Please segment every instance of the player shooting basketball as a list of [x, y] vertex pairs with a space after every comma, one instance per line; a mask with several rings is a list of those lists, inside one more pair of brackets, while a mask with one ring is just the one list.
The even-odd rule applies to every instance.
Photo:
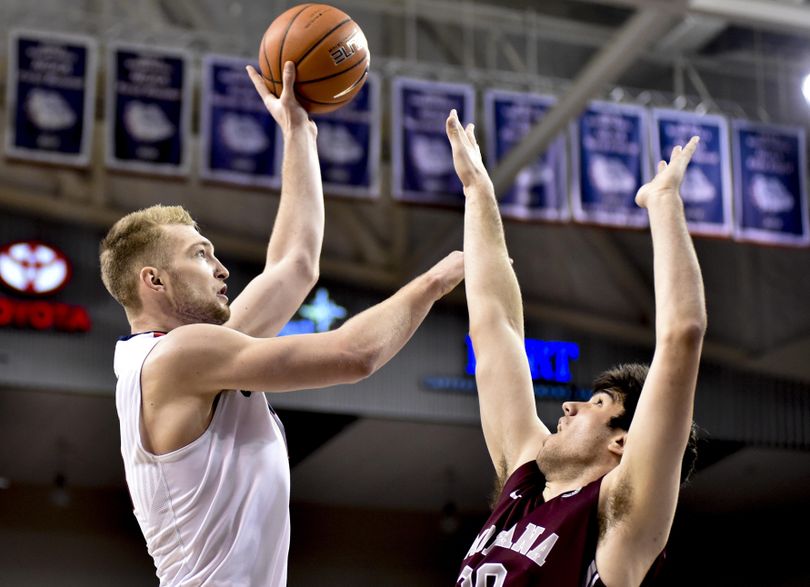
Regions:
[[476, 375], [485, 440], [502, 488], [492, 514], [465, 557], [457, 583], [466, 587], [534, 585], [563, 586], [639, 586], [661, 555], [670, 534], [682, 477], [692, 466], [681, 463], [692, 434], [693, 400], [706, 320], [703, 286], [696, 255], [687, 230], [679, 187], [698, 140], [694, 138], [683, 148], [674, 148], [669, 164], [660, 161], [656, 177], [637, 192], [636, 203], [648, 211], [653, 242], [656, 307], [656, 346], [651, 366], [625, 365], [598, 376], [590, 402], [564, 402], [563, 413], [553, 433], [537, 418], [530, 372], [524, 349], [522, 298], [510, 263], [493, 185], [484, 167], [471, 125], [464, 129], [453, 111], [446, 123], [456, 169], [466, 195], [464, 235], [465, 275], [471, 336], [477, 361]]
[[282, 428], [262, 393], [316, 388], [357, 381], [380, 368], [408, 341], [435, 301], [457, 286], [463, 275], [462, 253], [453, 253], [385, 301], [352, 318], [334, 332], [272, 338], [293, 315], [317, 279], [324, 224], [324, 208], [316, 145], [316, 127], [293, 96], [294, 68], [289, 62], [284, 69], [284, 91], [276, 99], [251, 67], [250, 76], [285, 137], [280, 204], [267, 251], [265, 269], [228, 305], [225, 267], [216, 259], [213, 247], [183, 208], [156, 206], [127, 215], [114, 225], [101, 244], [102, 279], [111, 294], [124, 306], [132, 333], [117, 343], [115, 355], [116, 403], [121, 425], [121, 449], [135, 512], [162, 585], [215, 585], [286, 586], [289, 539], [289, 462]]

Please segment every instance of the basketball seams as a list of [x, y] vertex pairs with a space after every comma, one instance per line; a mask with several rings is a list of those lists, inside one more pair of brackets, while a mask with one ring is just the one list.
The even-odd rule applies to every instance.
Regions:
[[340, 22], [324, 34], [305, 51], [296, 61], [296, 66], [300, 65], [314, 50], [334, 33], [345, 25], [354, 21], [350, 18], [347, 18]]
[[315, 83], [327, 80], [341, 75], [350, 71], [355, 68], [364, 64], [368, 67], [368, 54], [364, 58], [344, 69], [324, 77], [317, 78], [303, 81], [297, 81], [296, 83], [301, 85]]
[[343, 91], [346, 94], [350, 94], [346, 98], [339, 100], [329, 102], [314, 100], [300, 94], [296, 92], [296, 98], [299, 102], [304, 101], [314, 104], [329, 106], [336, 106], [341, 105], [350, 101], [356, 96], [354, 91], [368, 75], [368, 68], [363, 73], [348, 89]]
[[[277, 98], [283, 90], [283, 69], [285, 62], [292, 61], [296, 67], [297, 78], [291, 90], [303, 108], [312, 113], [330, 112], [352, 100], [363, 85], [368, 76], [370, 59], [368, 48], [351, 41], [361, 30], [351, 17], [335, 7], [318, 3], [305, 3], [288, 10], [267, 29], [261, 40], [260, 68], [264, 82]], [[273, 70], [277, 62], [278, 72]]]
[[[310, 99], [297, 93], [296, 94], [296, 99], [300, 102], [307, 102], [313, 104], [328, 106], [333, 106], [342, 104], [345, 102], [350, 102], [353, 96], [340, 101], [330, 102], [326, 102]], [[316, 114], [319, 112], [315, 112]]]
[[[279, 62], [278, 73], [280, 78], [283, 80], [283, 55], [284, 45], [288, 34], [295, 20], [307, 9], [313, 5], [311, 4], [306, 4], [300, 7], [302, 8], [288, 22], [281, 40], [278, 52]], [[275, 88], [275, 81], [274, 83], [274, 90]], [[282, 85], [282, 89], [283, 91], [283, 82]], [[271, 74], [272, 76], [272, 69]]]
[[272, 83], [273, 87], [272, 92], [274, 96], [278, 98], [280, 96], [276, 92], [275, 86], [278, 80], [272, 79], [273, 74], [272, 67], [270, 64], [266, 54], [266, 50], [262, 42], [262, 56], [269, 72], [272, 78], [268, 78], [262, 74], [263, 79]]
[[361, 76], [346, 89], [337, 96], [344, 95], [349, 95], [353, 98], [356, 88], [364, 83], [368, 75], [368, 66], [361, 75]]

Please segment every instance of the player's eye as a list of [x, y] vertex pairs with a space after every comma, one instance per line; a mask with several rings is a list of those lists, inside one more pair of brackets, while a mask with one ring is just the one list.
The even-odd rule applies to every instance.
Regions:
[[203, 249], [199, 249], [201, 250], [197, 251], [197, 256], [204, 257], [205, 257], [205, 250]]

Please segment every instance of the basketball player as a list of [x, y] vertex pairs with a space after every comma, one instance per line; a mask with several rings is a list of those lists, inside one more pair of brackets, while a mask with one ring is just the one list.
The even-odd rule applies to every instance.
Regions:
[[706, 320], [703, 288], [699, 266], [687, 229], [679, 187], [698, 140], [673, 150], [669, 164], [660, 161], [655, 178], [638, 191], [635, 203], [648, 210], [653, 243], [656, 305], [656, 346], [651, 366], [625, 365], [598, 376], [590, 401], [563, 403], [561, 416], [553, 433], [537, 418], [531, 376], [525, 353], [521, 295], [509, 258], [492, 183], [484, 167], [471, 124], [463, 129], [454, 111], [446, 121], [455, 167], [465, 192], [464, 263], [471, 336], [477, 361], [476, 375], [484, 436], [502, 487], [491, 515], [464, 558], [457, 584], [467, 587], [544, 585], [558, 587], [639, 586], [664, 550], [671, 528], [681, 482], [682, 462], [692, 431], [693, 400]]
[[294, 72], [289, 63], [284, 73], [284, 91], [279, 99], [265, 94], [265, 102], [285, 136], [285, 156], [281, 199], [264, 269], [229, 306], [225, 284], [229, 273], [216, 257], [213, 246], [182, 207], [156, 206], [129, 214], [115, 224], [101, 244], [102, 278], [107, 289], [124, 307], [132, 332], [116, 345], [114, 367], [117, 378], [116, 404], [121, 426], [121, 450], [134, 510], [162, 586], [286, 586], [290, 531], [289, 508], [289, 465], [283, 428], [261, 392], [279, 392], [356, 382], [380, 368], [408, 341], [435, 301], [459, 284], [463, 274], [463, 255], [456, 251], [383, 302], [350, 319], [337, 330], [325, 333], [273, 338], [295, 312], [317, 279], [324, 215], [315, 139], [316, 129], [292, 95]]

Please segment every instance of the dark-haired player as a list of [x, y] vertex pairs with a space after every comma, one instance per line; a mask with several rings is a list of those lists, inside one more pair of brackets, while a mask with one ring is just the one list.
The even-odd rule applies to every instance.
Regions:
[[651, 366], [623, 365], [599, 376], [589, 402], [566, 402], [555, 430], [550, 432], [537, 416], [529, 367], [524, 353], [522, 300], [509, 259], [493, 185], [483, 165], [471, 124], [464, 130], [453, 111], [446, 122], [456, 168], [466, 195], [464, 236], [465, 276], [471, 336], [477, 360], [476, 378], [485, 440], [502, 487], [492, 514], [465, 556], [457, 583], [465, 587], [570, 586], [638, 586], [649, 576], [666, 545], [673, 520], [683, 471], [682, 462], [692, 431], [692, 416], [697, 374], [706, 322], [704, 295], [699, 265], [687, 229], [679, 187], [698, 140], [674, 149], [669, 164], [661, 160], [655, 178], [639, 190], [635, 202], [648, 210], [653, 243], [656, 305], [656, 346]]

